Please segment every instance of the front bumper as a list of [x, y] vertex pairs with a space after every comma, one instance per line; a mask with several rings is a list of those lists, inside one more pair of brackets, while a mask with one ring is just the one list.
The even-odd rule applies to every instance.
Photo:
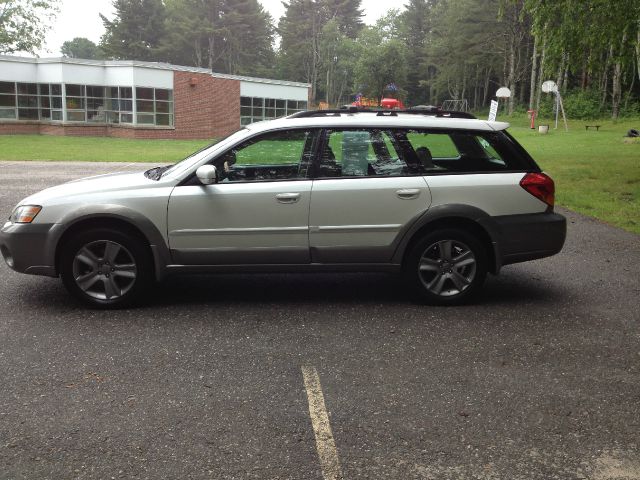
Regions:
[[56, 277], [55, 258], [55, 244], [56, 232], [59, 228], [59, 224], [40, 224], [36, 223], [22, 224], [7, 222], [0, 230], [0, 251], [7, 265], [14, 270], [21, 273]]
[[501, 260], [501, 266], [551, 256], [559, 252], [563, 247], [566, 236], [566, 220], [564, 216], [551, 212], [493, 217], [496, 224], [499, 236], [498, 244]]

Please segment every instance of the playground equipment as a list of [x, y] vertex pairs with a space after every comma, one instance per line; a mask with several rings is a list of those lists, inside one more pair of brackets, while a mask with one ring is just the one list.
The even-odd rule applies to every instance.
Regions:
[[392, 98], [382, 98], [380, 102], [378, 102], [374, 99], [367, 98], [362, 96], [356, 96], [356, 100], [350, 105], [362, 108], [367, 107], [381, 107], [387, 109], [404, 109], [406, 108], [402, 101], [398, 99]]
[[555, 114], [555, 129], [559, 128], [558, 127], [558, 119], [559, 113], [561, 110], [565, 127], [565, 131], [568, 131], [568, 126], [561, 96], [558, 87], [554, 81], [550, 80], [544, 82], [541, 87], [543, 93], [551, 93], [555, 94], [554, 112]]
[[444, 101], [442, 105], [442, 110], [453, 111], [458, 111], [469, 112], [469, 105], [467, 99], [450, 99]]

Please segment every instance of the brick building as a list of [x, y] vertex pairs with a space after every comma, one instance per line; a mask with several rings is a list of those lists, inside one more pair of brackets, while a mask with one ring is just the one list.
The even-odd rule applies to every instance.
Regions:
[[178, 66], [162, 63], [131, 61], [103, 61], [62, 58], [28, 58], [0, 55], [0, 134], [17, 134], [84, 135], [141, 138], [205, 139], [224, 136], [249, 123], [287, 115], [307, 108], [310, 90], [310, 84], [213, 73], [207, 69]]

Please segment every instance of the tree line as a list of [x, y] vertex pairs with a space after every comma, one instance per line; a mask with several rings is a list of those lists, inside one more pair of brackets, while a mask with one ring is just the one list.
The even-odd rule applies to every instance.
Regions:
[[[62, 53], [67, 56], [158, 61], [202, 67], [221, 73], [270, 77], [311, 83], [313, 103], [323, 101], [333, 106], [352, 102], [357, 93], [377, 100], [386, 95], [400, 96], [408, 105], [427, 104], [439, 105], [446, 99], [466, 99], [473, 110], [485, 109], [499, 87], [506, 86], [511, 92], [506, 111], [549, 108], [549, 96], [542, 93], [541, 86], [544, 80], [553, 80], [578, 116], [640, 114], [640, 2], [633, 0], [410, 0], [402, 10], [394, 9], [371, 26], [364, 25], [361, 0], [285, 0], [285, 14], [275, 22], [257, 0], [113, 0], [115, 15], [111, 19], [101, 16], [106, 30], [98, 46], [83, 38], [65, 42]], [[0, 8], [3, 3], [48, 3], [43, 0], [0, 0]]]

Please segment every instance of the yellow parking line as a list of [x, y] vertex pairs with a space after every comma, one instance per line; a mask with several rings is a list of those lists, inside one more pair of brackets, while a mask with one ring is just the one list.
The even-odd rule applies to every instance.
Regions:
[[309, 410], [316, 441], [316, 446], [319, 457], [324, 480], [338, 480], [342, 479], [342, 474], [335, 444], [326, 408], [319, 377], [315, 368], [311, 366], [303, 366], [302, 370], [309, 406]]

